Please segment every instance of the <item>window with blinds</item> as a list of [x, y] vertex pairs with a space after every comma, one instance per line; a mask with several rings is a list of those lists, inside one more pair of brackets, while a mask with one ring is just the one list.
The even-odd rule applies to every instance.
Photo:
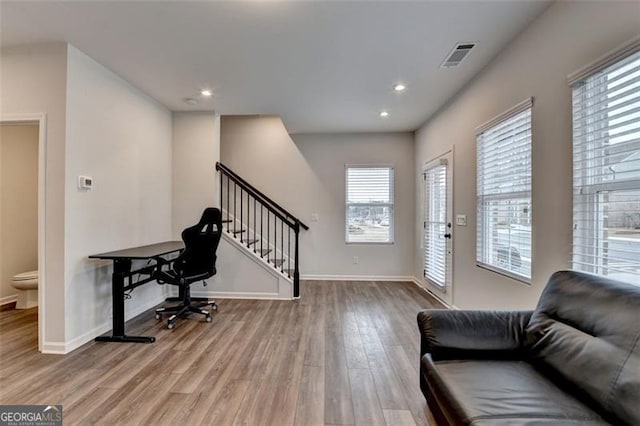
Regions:
[[477, 135], [477, 265], [484, 267], [526, 282], [531, 278], [532, 239], [531, 212], [531, 121], [532, 99], [528, 99], [483, 127]]
[[573, 83], [573, 186], [574, 192], [573, 215], [574, 219], [573, 242], [573, 268], [579, 270], [629, 282], [640, 285], [640, 52], [636, 52]]
[[447, 169], [448, 165], [445, 160], [434, 166], [427, 168], [424, 172], [424, 266], [424, 277], [432, 283], [442, 288], [446, 287], [449, 270], [449, 256], [447, 256], [447, 226]]
[[390, 167], [377, 167], [347, 166], [346, 171], [346, 243], [393, 243], [393, 210], [394, 196], [393, 192], [394, 170]]

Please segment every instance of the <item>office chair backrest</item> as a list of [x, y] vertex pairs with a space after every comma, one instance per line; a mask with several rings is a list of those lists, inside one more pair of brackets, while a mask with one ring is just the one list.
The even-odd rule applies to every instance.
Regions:
[[210, 276], [215, 274], [216, 253], [222, 233], [221, 211], [216, 208], [206, 208], [204, 211], [200, 220], [196, 225], [184, 229], [182, 233], [182, 238], [185, 245], [185, 249], [174, 263], [174, 269], [179, 272], [184, 276], [193, 276], [203, 274]]

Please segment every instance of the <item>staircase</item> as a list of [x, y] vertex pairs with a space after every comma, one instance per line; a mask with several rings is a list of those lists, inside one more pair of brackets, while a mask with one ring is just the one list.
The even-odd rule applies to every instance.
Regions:
[[225, 232], [249, 252], [261, 259], [293, 283], [293, 298], [299, 298], [299, 236], [301, 229], [308, 231], [309, 227], [250, 184], [222, 163], [216, 162], [216, 169], [219, 173], [220, 189], [220, 204], [223, 216], [223, 227]]

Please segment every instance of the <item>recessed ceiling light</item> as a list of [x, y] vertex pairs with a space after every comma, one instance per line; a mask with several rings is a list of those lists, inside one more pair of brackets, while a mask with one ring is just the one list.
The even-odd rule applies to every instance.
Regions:
[[406, 85], [402, 83], [398, 83], [394, 85], [393, 89], [397, 92], [402, 92], [406, 90]]
[[389, 115], [390, 114], [386, 111], [381, 111], [379, 114], [380, 117], [383, 118], [387, 118]]
[[201, 95], [207, 97], [213, 96], [212, 95], [212, 94], [211, 90], [205, 89], [201, 91]]
[[186, 104], [191, 105], [193, 106], [198, 104], [198, 103], [197, 99], [191, 98], [186, 98], [184, 101]]

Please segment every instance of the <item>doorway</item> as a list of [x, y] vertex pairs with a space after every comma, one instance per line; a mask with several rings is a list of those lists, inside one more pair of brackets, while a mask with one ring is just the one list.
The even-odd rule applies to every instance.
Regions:
[[453, 295], [452, 262], [453, 250], [452, 201], [453, 151], [450, 151], [426, 163], [423, 168], [423, 201], [423, 282], [430, 291], [450, 305], [453, 305]]
[[[5, 115], [0, 116], [0, 126], [27, 129], [32, 132], [37, 140], [37, 146], [33, 148], [37, 153], [34, 163], [28, 165], [31, 174], [36, 173], [38, 178], [31, 176], [36, 194], [30, 208], [34, 210], [24, 213], [25, 217], [31, 216], [36, 218], [31, 226], [36, 228], [25, 233], [24, 239], [18, 240], [21, 245], [26, 245], [26, 239], [30, 239], [35, 247], [37, 262], [29, 261], [38, 271], [38, 293], [37, 297], [38, 303], [38, 351], [42, 352], [44, 328], [45, 294], [46, 285], [45, 266], [45, 214], [46, 210], [45, 199], [45, 191], [46, 181], [45, 176], [46, 156], [46, 114], [27, 114]], [[15, 250], [18, 248], [6, 247], [3, 241], [2, 251]], [[18, 174], [14, 176], [25, 176], [25, 170], [21, 170], [22, 175]], [[9, 214], [15, 216], [21, 216], [14, 211]], [[5, 279], [7, 274], [2, 273]], [[27, 265], [23, 262], [22, 266]]]

